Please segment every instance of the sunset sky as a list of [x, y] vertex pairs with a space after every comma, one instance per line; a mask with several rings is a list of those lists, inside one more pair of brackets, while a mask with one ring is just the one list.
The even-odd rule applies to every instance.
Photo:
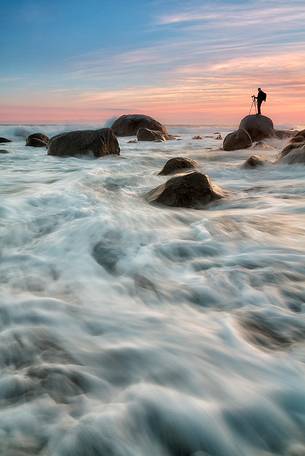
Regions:
[[261, 86], [268, 94], [267, 103], [262, 110], [278, 124], [303, 125], [305, 121], [305, 0], [256, 0], [250, 1], [224, 0], [218, 1], [188, 0], [10, 0], [1, 3], [0, 74], [0, 122], [102, 122], [119, 114], [136, 112], [150, 114], [165, 123], [198, 124], [226, 123], [234, 124], [249, 111], [251, 95]]

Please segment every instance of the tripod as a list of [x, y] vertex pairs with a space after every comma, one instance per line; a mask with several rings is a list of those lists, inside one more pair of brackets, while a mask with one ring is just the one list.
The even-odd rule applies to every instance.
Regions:
[[253, 106], [254, 108], [256, 113], [256, 106], [257, 108], [255, 96], [252, 96], [252, 102], [249, 113], [250, 116]]

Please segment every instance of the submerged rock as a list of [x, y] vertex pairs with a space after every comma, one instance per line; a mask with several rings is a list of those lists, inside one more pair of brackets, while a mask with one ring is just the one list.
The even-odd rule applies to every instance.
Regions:
[[137, 140], [140, 141], [154, 141], [161, 142], [166, 141], [166, 137], [165, 136], [162, 132], [154, 130], [151, 130], [147, 128], [140, 128], [137, 133]]
[[13, 142], [11, 140], [3, 137], [0, 137], [0, 143], [2, 143]]
[[41, 133], [35, 133], [30, 135], [29, 135], [26, 140], [26, 146], [37, 147], [46, 147], [49, 141], [49, 137]]
[[284, 318], [280, 315], [277, 319], [275, 315], [269, 315], [262, 312], [255, 312], [253, 311], [244, 316], [240, 319], [240, 323], [248, 340], [253, 343], [267, 349], [284, 349], [297, 342], [303, 342], [305, 339], [305, 327], [302, 321], [297, 322], [296, 318]]
[[209, 203], [224, 197], [225, 193], [222, 189], [211, 182], [208, 176], [197, 172], [193, 172], [180, 176], [174, 177], [146, 194], [146, 199], [151, 203], [157, 203], [168, 206], [201, 209]]
[[262, 166], [266, 164], [266, 160], [264, 159], [260, 156], [256, 155], [252, 155], [246, 160], [242, 166], [244, 168], [250, 169]]
[[243, 129], [247, 131], [251, 137], [252, 141], [258, 141], [262, 139], [274, 136], [274, 130], [273, 123], [271, 119], [265, 116], [261, 115], [249, 115], [244, 118], [240, 121], [239, 129]]
[[120, 155], [120, 148], [116, 137], [110, 127], [97, 130], [88, 130], [74, 131], [58, 135], [50, 139], [48, 150], [48, 155], [71, 156], [92, 155], [96, 158], [112, 154]]
[[252, 145], [252, 141], [250, 136], [247, 131], [243, 129], [240, 129], [228, 134], [225, 138], [223, 144], [223, 149], [226, 151], [231, 151], [248, 148]]
[[4, 149], [0, 149], [0, 154], [7, 154], [10, 152]]
[[160, 172], [159, 175], [167, 175], [172, 174], [189, 169], [193, 169], [197, 167], [198, 166], [197, 162], [191, 159], [182, 157], [175, 157], [173, 158], [168, 160]]
[[116, 120], [115, 120], [111, 128], [116, 136], [135, 136], [140, 128], [146, 128], [152, 130], [161, 132], [168, 140], [168, 133], [166, 127], [151, 117], [146, 115], [140, 114], [130, 114], [121, 116]]

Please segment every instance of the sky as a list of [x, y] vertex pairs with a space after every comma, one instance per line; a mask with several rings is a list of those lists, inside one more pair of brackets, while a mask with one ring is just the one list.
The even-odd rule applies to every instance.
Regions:
[[305, 125], [305, 0], [299, 0], [101, 0], [4, 0], [1, 4], [0, 29], [0, 122], [37, 123], [102, 122], [126, 113], [142, 113], [150, 115], [167, 124], [220, 124], [233, 125], [249, 112], [252, 96], [260, 86], [267, 94], [267, 102], [263, 107], [263, 113], [271, 117], [279, 125]]

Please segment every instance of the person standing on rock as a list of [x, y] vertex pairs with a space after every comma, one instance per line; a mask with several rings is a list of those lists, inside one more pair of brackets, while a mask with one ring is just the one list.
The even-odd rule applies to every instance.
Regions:
[[263, 92], [261, 88], [258, 88], [258, 92], [257, 96], [254, 96], [253, 94], [253, 100], [256, 100], [257, 104], [257, 115], [261, 115], [261, 105], [264, 100], [265, 103], [267, 96], [268, 95], [264, 92]]

